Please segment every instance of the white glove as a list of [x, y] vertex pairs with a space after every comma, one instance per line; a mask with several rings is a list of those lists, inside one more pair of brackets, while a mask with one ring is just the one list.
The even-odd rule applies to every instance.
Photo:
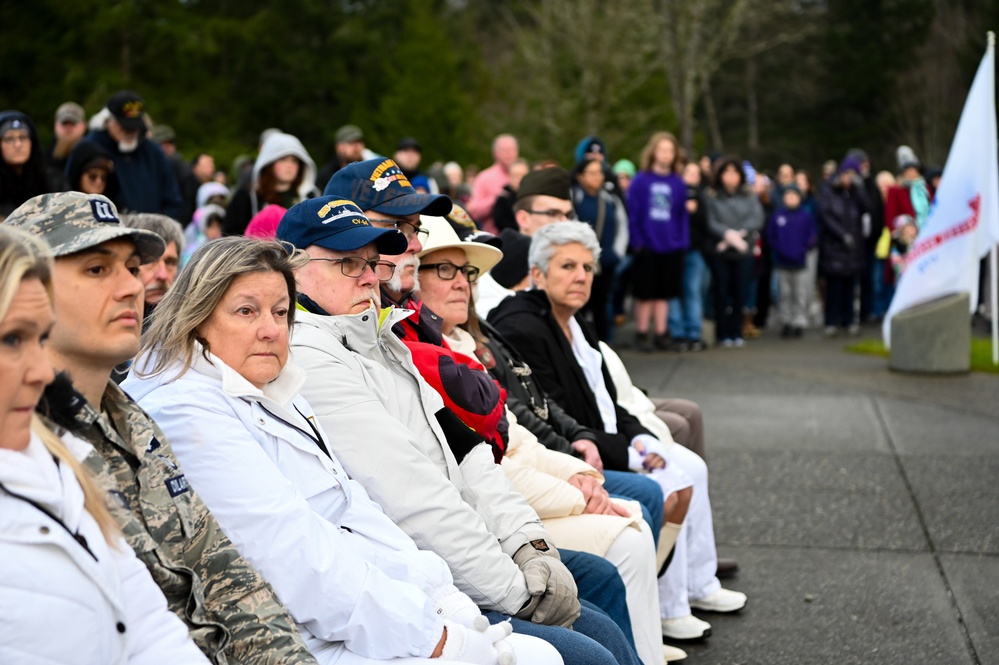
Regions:
[[639, 434], [634, 437], [631, 443], [640, 442], [647, 454], [657, 454], [665, 460], [668, 447], [660, 440], [652, 435], [644, 434]]
[[443, 620], [447, 635], [440, 657], [443, 660], [458, 661], [475, 665], [500, 665], [498, 652], [489, 634], [468, 629], [458, 623], [448, 620]]
[[465, 594], [461, 592], [453, 585], [445, 585], [433, 591], [429, 596], [434, 601], [436, 612], [442, 619], [454, 621], [467, 628], [483, 633], [489, 626], [488, 620], [481, 612], [478, 606]]
[[497, 651], [500, 665], [516, 665], [517, 660], [515, 652], [513, 648], [506, 640], [512, 633], [512, 625], [509, 620], [488, 626], [484, 632], [493, 642], [493, 646]]

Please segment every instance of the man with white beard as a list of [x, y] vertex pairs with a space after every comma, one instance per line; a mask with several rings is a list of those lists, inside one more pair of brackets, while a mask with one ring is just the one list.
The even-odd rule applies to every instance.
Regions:
[[91, 132], [86, 139], [98, 144], [110, 153], [120, 187], [121, 208], [130, 212], [144, 212], [164, 214], [175, 219], [179, 219], [183, 205], [176, 178], [162, 149], [152, 141], [147, 140], [146, 110], [143, 98], [133, 91], [120, 91], [112, 95], [106, 106], [109, 114], [103, 129]]

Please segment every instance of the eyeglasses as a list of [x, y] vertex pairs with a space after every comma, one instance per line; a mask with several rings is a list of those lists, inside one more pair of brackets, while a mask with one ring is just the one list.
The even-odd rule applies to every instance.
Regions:
[[460, 271], [465, 277], [470, 285], [475, 283], [480, 273], [480, 268], [468, 264], [458, 266], [450, 262], [439, 262], [441, 263], [423, 264], [420, 265], [419, 270], [435, 269], [437, 275], [440, 279], [449, 281], [455, 279]]
[[571, 210], [567, 212], [555, 209], [543, 210], [537, 210], [529, 209], [525, 211], [531, 214], [547, 216], [554, 221], [577, 221], [578, 218], [575, 212]]
[[369, 222], [378, 227], [383, 228], [395, 228], [403, 233], [407, 240], [412, 240], [413, 236], [418, 236], [422, 244], [429, 236], [429, 229], [425, 229], [407, 221], [399, 220], [372, 218], [369, 217]]
[[347, 257], [343, 258], [311, 258], [310, 261], [323, 261], [331, 263], [339, 263], [343, 275], [352, 278], [360, 278], [363, 274], [366, 267], [370, 268], [379, 281], [387, 281], [392, 278], [396, 264], [388, 261], [380, 260], [369, 260], [359, 257]]
[[17, 143], [23, 143], [30, 142], [30, 138], [28, 134], [9, 134], [2, 137], [2, 143], [4, 144], [11, 145]]

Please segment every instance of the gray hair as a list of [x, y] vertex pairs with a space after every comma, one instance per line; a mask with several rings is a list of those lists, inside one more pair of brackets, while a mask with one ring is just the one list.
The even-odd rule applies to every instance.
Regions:
[[528, 260], [529, 268], [538, 267], [543, 273], [547, 274], [550, 262], [557, 248], [572, 243], [578, 243], [593, 253], [594, 261], [599, 261], [601, 249], [594, 231], [586, 222], [570, 221], [552, 223], [542, 227], [533, 235], [529, 251]]
[[127, 227], [147, 230], [157, 234], [163, 239], [165, 244], [175, 243], [178, 253], [182, 253], [185, 247], [185, 238], [183, 228], [179, 222], [163, 214], [151, 213], [129, 213], [121, 215], [121, 223]]

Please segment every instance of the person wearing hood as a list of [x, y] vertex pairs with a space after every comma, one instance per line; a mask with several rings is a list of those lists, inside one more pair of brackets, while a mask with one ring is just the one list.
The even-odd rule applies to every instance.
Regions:
[[625, 201], [625, 195], [619, 184], [611, 163], [606, 144], [599, 136], [586, 136], [576, 145], [575, 156], [577, 165], [585, 159], [596, 159], [601, 162], [604, 174], [604, 187], [607, 191]]
[[3, 153], [0, 157], [0, 218], [7, 216], [25, 201], [35, 196], [50, 192], [50, 187], [46, 172], [44, 156], [35, 126], [29, 117], [20, 111], [11, 110], [0, 113], [0, 149]]
[[101, 194], [112, 200], [119, 207], [121, 203], [119, 182], [110, 153], [95, 141], [81, 141], [71, 152], [66, 162], [65, 180], [69, 191], [77, 191], [89, 194]]
[[242, 235], [252, 218], [268, 204], [273, 204], [288, 208], [303, 200], [315, 197], [318, 193], [315, 186], [316, 167], [314, 162], [298, 138], [282, 132], [274, 132], [264, 140], [257, 158], [254, 164], [250, 181], [236, 189], [226, 211], [224, 229], [225, 235]]
[[90, 133], [85, 140], [95, 142], [109, 153], [113, 161], [120, 186], [120, 200], [122, 209], [134, 212], [161, 213], [178, 220], [182, 214], [183, 203], [175, 176], [165, 155], [160, 147], [148, 139], [145, 118], [145, 101], [136, 92], [126, 90], [117, 92], [108, 100], [106, 107], [108, 113], [102, 129]]
[[826, 280], [825, 317], [825, 336], [830, 337], [835, 336], [840, 328], [846, 329], [851, 336], [859, 333], [854, 310], [854, 298], [859, 276], [864, 267], [863, 216], [868, 213], [869, 206], [860, 175], [862, 169], [858, 159], [851, 157], [844, 160], [832, 178], [823, 187], [819, 197], [821, 221], [820, 250], [820, 269]]

